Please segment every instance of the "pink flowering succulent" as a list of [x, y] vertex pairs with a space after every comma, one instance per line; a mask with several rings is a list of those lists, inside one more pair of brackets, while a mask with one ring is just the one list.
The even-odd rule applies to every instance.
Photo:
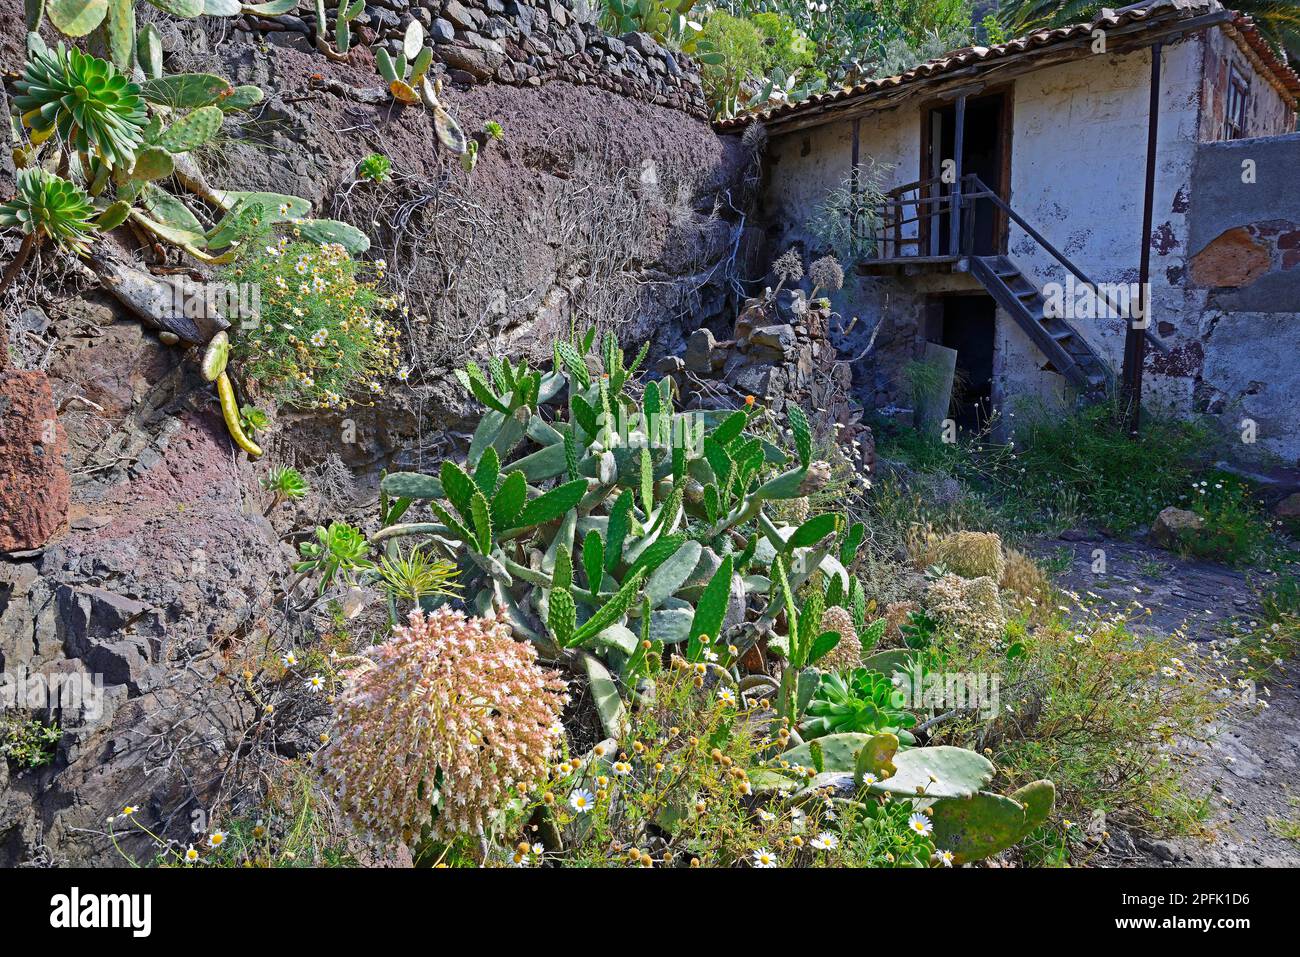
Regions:
[[343, 810], [376, 835], [410, 841], [426, 829], [441, 840], [486, 831], [492, 813], [501, 810], [513, 794], [527, 791], [544, 778], [560, 744], [559, 721], [567, 700], [566, 685], [558, 673], [538, 666], [534, 646], [513, 640], [509, 626], [492, 618], [472, 618], [442, 607], [427, 615], [413, 610], [405, 627], [397, 626], [390, 639], [366, 653], [371, 662], [350, 675], [338, 713], [338, 731], [322, 754], [325, 771], [335, 782]]

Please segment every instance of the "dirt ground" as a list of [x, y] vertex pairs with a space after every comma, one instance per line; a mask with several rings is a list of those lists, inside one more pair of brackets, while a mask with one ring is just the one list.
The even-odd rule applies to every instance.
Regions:
[[[1257, 714], [1228, 721], [1209, 745], [1188, 752], [1194, 763], [1187, 784], [1191, 796], [1210, 798], [1206, 836], [1155, 839], [1115, 832], [1093, 863], [1103, 866], [1156, 867], [1300, 867], [1300, 842], [1277, 836], [1268, 825], [1269, 818], [1300, 822], [1300, 776], [1300, 663], [1292, 661], [1283, 677], [1258, 693], [1269, 706]], [[1125, 607], [1137, 600], [1151, 613], [1139, 627], [1167, 632], [1178, 628], [1200, 644], [1222, 636], [1223, 626], [1231, 619], [1249, 619], [1259, 611], [1249, 574], [1216, 565], [1183, 559], [1171, 553], [1140, 544], [1073, 535], [1076, 540], [1041, 541], [1034, 550], [1040, 558], [1070, 563], [1056, 578], [1057, 585]], [[1106, 572], [1092, 573], [1097, 548], [1105, 550]]]

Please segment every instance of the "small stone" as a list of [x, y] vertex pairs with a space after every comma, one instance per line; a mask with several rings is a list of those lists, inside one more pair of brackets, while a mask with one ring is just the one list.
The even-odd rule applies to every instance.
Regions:
[[1205, 525], [1205, 519], [1194, 512], [1169, 506], [1159, 513], [1151, 529], [1150, 538], [1153, 543], [1162, 548], [1174, 550], [1182, 545], [1186, 537], [1200, 531]]

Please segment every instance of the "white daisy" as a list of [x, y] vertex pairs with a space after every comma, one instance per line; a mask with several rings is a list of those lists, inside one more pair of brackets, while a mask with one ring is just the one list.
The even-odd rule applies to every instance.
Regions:
[[752, 857], [752, 866], [758, 868], [772, 868], [776, 866], [776, 858], [769, 850], [763, 848], [754, 851]]
[[932, 830], [932, 824], [928, 817], [920, 813], [913, 813], [909, 818], [907, 824], [908, 828], [915, 833], [922, 836], [928, 836]]
[[579, 789], [572, 793], [569, 800], [570, 806], [579, 813], [586, 813], [590, 811], [594, 804], [594, 796], [589, 790], [583, 789]]

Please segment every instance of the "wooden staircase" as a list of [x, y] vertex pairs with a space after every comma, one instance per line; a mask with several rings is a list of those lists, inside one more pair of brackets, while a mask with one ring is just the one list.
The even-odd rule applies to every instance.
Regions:
[[1036, 287], [1005, 254], [984, 256], [970, 256], [968, 260], [970, 273], [982, 284], [999, 306], [1005, 310], [1027, 334], [1056, 371], [1064, 376], [1088, 401], [1103, 398], [1113, 381], [1113, 373], [1109, 366], [1096, 354], [1083, 336], [1063, 318], [1046, 316], [1046, 301]]

